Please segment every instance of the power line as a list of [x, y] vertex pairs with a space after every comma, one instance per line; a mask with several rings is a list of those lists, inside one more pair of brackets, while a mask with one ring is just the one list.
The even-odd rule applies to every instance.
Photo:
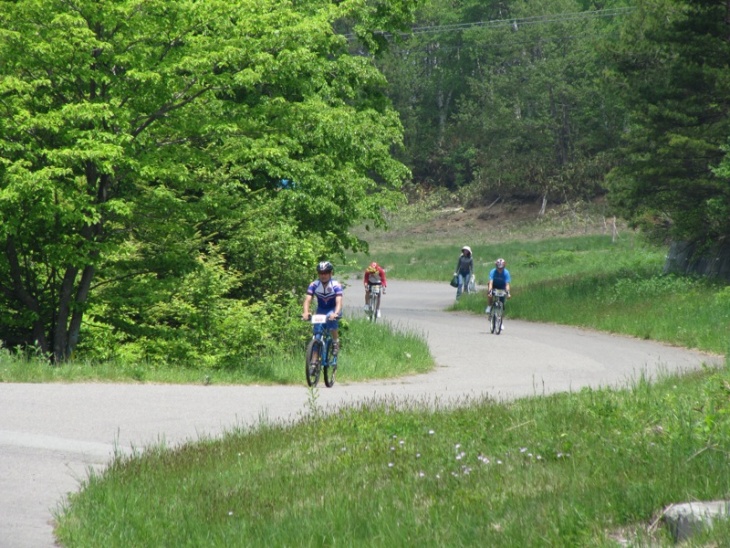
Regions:
[[[413, 27], [411, 33], [400, 33], [399, 36], [406, 37], [412, 34], [428, 34], [458, 32], [474, 28], [490, 28], [511, 27], [514, 31], [523, 26], [551, 23], [559, 23], [593, 18], [621, 16], [634, 10], [634, 7], [625, 7], [600, 10], [554, 14], [521, 18], [486, 21], [419, 27]], [[345, 35], [348, 40], [355, 39], [355, 34], [350, 33]], [[381, 32], [385, 37], [391, 37], [392, 33]]]

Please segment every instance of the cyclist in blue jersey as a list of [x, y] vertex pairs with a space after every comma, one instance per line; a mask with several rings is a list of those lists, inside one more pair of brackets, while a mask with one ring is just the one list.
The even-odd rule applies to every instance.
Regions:
[[338, 321], [342, 310], [343, 290], [341, 283], [332, 278], [334, 270], [333, 264], [328, 261], [324, 261], [319, 263], [317, 267], [318, 279], [312, 282], [308, 287], [303, 304], [303, 312], [302, 317], [305, 321], [310, 319], [310, 305], [313, 297], [316, 297], [317, 303], [316, 314], [324, 314], [328, 316], [327, 326], [330, 330], [333, 341], [333, 354], [336, 355], [339, 351]]
[[488, 291], [488, 306], [486, 310], [487, 314], [491, 313], [491, 310], [493, 302], [493, 289], [499, 289], [507, 291], [507, 298], [511, 298], [510, 291], [511, 276], [509, 272], [506, 268], [506, 261], [502, 258], [498, 258], [495, 262], [495, 268], [492, 269], [489, 274]]

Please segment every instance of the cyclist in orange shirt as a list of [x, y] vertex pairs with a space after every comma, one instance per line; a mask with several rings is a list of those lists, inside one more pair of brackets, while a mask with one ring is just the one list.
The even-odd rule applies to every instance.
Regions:
[[373, 262], [366, 268], [363, 280], [365, 291], [365, 305], [364, 310], [369, 311], [369, 294], [371, 285], [382, 285], [382, 290], [378, 297], [376, 316], [380, 318], [380, 303], [381, 295], [385, 293], [385, 289], [387, 286], [386, 275], [384, 270], [377, 262]]

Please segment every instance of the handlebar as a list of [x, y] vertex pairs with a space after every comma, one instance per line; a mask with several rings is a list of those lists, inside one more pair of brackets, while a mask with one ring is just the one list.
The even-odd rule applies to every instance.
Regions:
[[[329, 318], [330, 314], [314, 314], [314, 315], [310, 313], [307, 318], [301, 317], [302, 321], [309, 322], [315, 324], [324, 323], [331, 320]], [[341, 313], [334, 319], [338, 320], [342, 318], [342, 314]]]

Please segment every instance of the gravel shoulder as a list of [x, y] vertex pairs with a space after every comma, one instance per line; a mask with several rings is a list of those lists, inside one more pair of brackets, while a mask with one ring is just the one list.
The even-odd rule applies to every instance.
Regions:
[[[236, 427], [250, 427], [265, 421], [293, 421], [309, 413], [309, 391], [303, 386], [198, 386], [93, 384], [0, 384], [0, 471], [0, 547], [33, 548], [54, 546], [52, 514], [68, 493], [78, 490], [90, 469], [102, 469], [118, 451], [124, 453], [159, 443], [173, 445], [219, 435]], [[453, 301], [456, 292], [446, 283], [408, 282], [392, 280], [383, 299], [383, 321], [424, 335], [438, 364], [434, 372], [385, 381], [362, 383], [337, 383], [332, 389], [320, 388], [316, 405], [329, 408], [377, 398], [403, 398], [446, 405], [486, 396], [501, 400], [602, 386], [625, 386], [642, 375], [653, 378], [660, 374], [698, 369], [704, 364], [721, 366], [725, 358], [657, 343], [561, 326], [506, 320], [505, 332], [499, 336], [489, 334], [485, 317], [444, 311]], [[347, 293], [348, 313], [357, 314], [362, 301], [360, 286], [354, 283]]]

